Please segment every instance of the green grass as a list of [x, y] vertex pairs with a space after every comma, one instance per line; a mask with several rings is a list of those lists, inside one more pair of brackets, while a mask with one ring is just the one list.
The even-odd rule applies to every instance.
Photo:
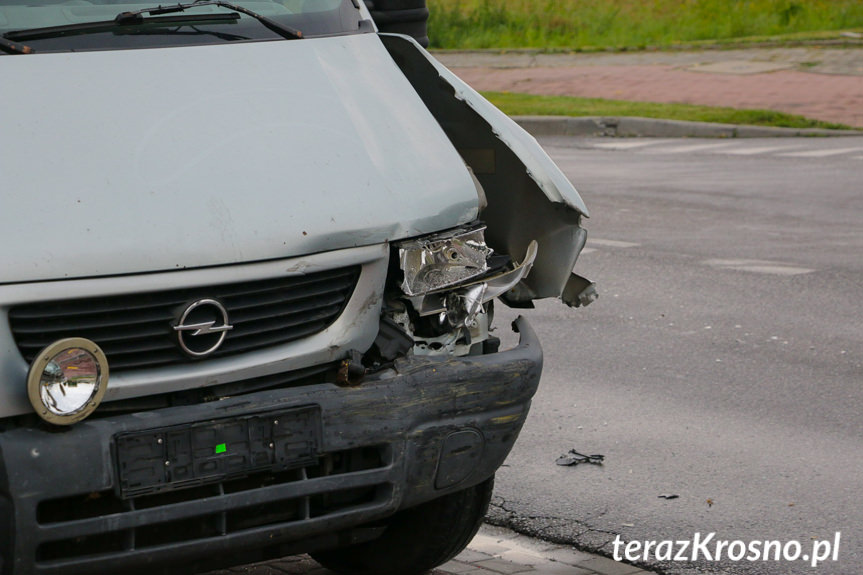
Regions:
[[856, 129], [845, 125], [809, 119], [801, 116], [766, 110], [740, 109], [679, 104], [646, 103], [616, 100], [559, 96], [545, 96], [503, 92], [484, 92], [483, 95], [508, 115], [606, 116], [629, 116], [678, 120], [776, 127], [803, 128]]
[[722, 43], [755, 38], [768, 39], [778, 36], [795, 38], [823, 37], [831, 31], [863, 30], [863, 1], [859, 0], [429, 0], [430, 16], [429, 31], [432, 47], [447, 49], [530, 48], [566, 50], [615, 49], [638, 49], [646, 47], [665, 47], [681, 44], [712, 42]]

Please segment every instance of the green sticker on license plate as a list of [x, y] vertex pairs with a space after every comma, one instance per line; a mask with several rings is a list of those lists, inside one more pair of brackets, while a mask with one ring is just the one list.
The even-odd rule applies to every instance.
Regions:
[[215, 454], [221, 454], [226, 452], [227, 451], [227, 447], [225, 443], [224, 443], [217, 445], [215, 448]]

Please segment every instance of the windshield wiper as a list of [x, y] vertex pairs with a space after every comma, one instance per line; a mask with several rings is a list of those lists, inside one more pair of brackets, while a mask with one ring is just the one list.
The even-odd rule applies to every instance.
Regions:
[[12, 53], [28, 53], [33, 51], [29, 47], [7, 41], [50, 38], [70, 34], [106, 31], [120, 27], [147, 24], [176, 24], [192, 21], [197, 22], [236, 20], [240, 17], [237, 13], [212, 14], [151, 18], [145, 18], [144, 13], [154, 16], [185, 11], [199, 6], [214, 5], [234, 10], [254, 18], [266, 27], [287, 39], [298, 39], [303, 37], [302, 32], [281, 24], [245, 8], [222, 0], [201, 0], [191, 3], [149, 8], [118, 14], [113, 20], [20, 30], [6, 33], [1, 36], [6, 42], [0, 42], [0, 49]]
[[[206, 30], [198, 28], [195, 24], [186, 24], [179, 27], [159, 27], [155, 29], [149, 28], [143, 28], [134, 32], [135, 35], [142, 36], [193, 36], [208, 35], [227, 42], [244, 41], [253, 40], [250, 37], [211, 30]], [[190, 30], [184, 30], [184, 28], [190, 28]]]
[[0, 36], [0, 51], [12, 54], [29, 54], [34, 52], [34, 50], [28, 46], [10, 41], [4, 37]]
[[[120, 26], [124, 26], [128, 24], [118, 24], [116, 20], [90, 22], [58, 26], [37, 28], [8, 32], [2, 36], [8, 40], [37, 40], [70, 35], [91, 33], [115, 30]], [[239, 20], [240, 15], [235, 13], [226, 13], [222, 14], [206, 14], [193, 17], [189, 16], [166, 17], [142, 20], [137, 24], [154, 23], [161, 25], [181, 24], [219, 21], [219, 22]]]
[[120, 25], [134, 24], [144, 21], [143, 15], [148, 14], [152, 16], [169, 13], [182, 12], [188, 9], [201, 6], [213, 5], [230, 9], [256, 19], [269, 29], [287, 39], [303, 39], [303, 33], [295, 28], [282, 24], [240, 5], [221, 0], [198, 0], [191, 3], [162, 6], [121, 13], [114, 20]]

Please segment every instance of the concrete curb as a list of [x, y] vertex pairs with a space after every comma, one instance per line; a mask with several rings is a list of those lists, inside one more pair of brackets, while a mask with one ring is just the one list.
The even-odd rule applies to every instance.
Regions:
[[683, 138], [687, 137], [710, 138], [737, 138], [806, 137], [863, 136], [863, 131], [843, 130], [779, 128], [655, 119], [635, 117], [579, 117], [557, 116], [514, 116], [513, 119], [534, 136], [586, 136]]

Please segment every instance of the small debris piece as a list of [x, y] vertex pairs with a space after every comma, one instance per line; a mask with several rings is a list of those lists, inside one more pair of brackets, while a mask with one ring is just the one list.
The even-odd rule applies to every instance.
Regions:
[[602, 465], [605, 456], [599, 454], [587, 455], [581, 454], [573, 449], [561, 456], [556, 460], [556, 464], [562, 466], [574, 466], [583, 463], [587, 463], [595, 465]]
[[661, 494], [657, 496], [664, 499], [669, 500], [680, 498], [679, 497], [679, 495], [675, 494]]
[[362, 364], [362, 355], [356, 350], [351, 350], [349, 358], [342, 361], [339, 368], [336, 379], [337, 384], [343, 386], [356, 386], [360, 384], [366, 372], [366, 370]]
[[706, 502], [710, 508], [711, 507], [714, 503], [713, 499], [709, 498], [706, 501]]

